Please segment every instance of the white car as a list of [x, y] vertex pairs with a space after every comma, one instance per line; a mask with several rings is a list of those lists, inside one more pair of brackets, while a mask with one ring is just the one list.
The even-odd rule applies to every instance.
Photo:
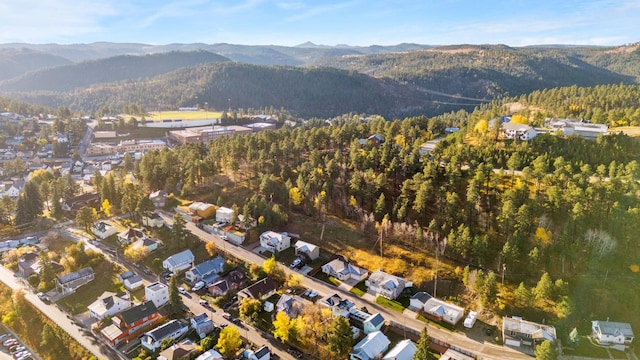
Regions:
[[180, 293], [186, 295], [187, 293], [187, 292], [183, 287], [179, 287], [178, 290]]
[[203, 281], [198, 281], [192, 288], [191, 290], [195, 292], [201, 289], [205, 286], [205, 282]]
[[467, 328], [472, 328], [475, 323], [477, 319], [477, 312], [475, 311], [470, 311], [464, 321], [464, 326]]

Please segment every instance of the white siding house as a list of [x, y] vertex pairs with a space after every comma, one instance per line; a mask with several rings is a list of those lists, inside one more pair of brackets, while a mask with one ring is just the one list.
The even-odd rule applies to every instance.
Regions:
[[626, 323], [594, 320], [596, 321], [592, 321], [592, 336], [597, 339], [600, 344], [619, 344], [630, 345], [634, 338], [634, 334], [630, 324]]
[[163, 268], [173, 273], [177, 273], [188, 268], [192, 267], [195, 258], [191, 250], [188, 249], [173, 255], [164, 260], [162, 264]]
[[274, 253], [282, 251], [290, 247], [290, 242], [291, 238], [287, 234], [281, 233], [277, 233], [273, 231], [266, 231], [260, 235], [260, 243], [263, 248]]
[[368, 287], [368, 291], [388, 299], [396, 299], [402, 292], [406, 285], [405, 280], [401, 278], [384, 272], [379, 270], [371, 274], [365, 283]]
[[156, 307], [160, 307], [167, 303], [169, 294], [168, 286], [160, 282], [157, 282], [150, 284], [145, 287], [145, 297], [147, 301], [152, 301]]

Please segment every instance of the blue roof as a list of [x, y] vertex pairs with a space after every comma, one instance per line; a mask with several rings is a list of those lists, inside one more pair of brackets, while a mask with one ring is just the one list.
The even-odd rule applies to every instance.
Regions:
[[222, 272], [224, 264], [224, 259], [219, 256], [218, 257], [205, 261], [195, 266], [191, 271], [194, 273], [198, 274], [203, 277], [210, 274], [214, 273], [218, 273]]
[[376, 314], [370, 316], [365, 322], [371, 323], [373, 325], [372, 326], [376, 327], [376, 328], [384, 323], [384, 319], [380, 313], [376, 313]]

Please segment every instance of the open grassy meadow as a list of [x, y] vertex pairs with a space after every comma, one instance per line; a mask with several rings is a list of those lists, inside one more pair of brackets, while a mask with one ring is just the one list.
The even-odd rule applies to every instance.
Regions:
[[609, 128], [609, 133], [616, 133], [621, 132], [631, 137], [640, 137], [640, 126], [625, 126], [623, 127], [619, 127]]

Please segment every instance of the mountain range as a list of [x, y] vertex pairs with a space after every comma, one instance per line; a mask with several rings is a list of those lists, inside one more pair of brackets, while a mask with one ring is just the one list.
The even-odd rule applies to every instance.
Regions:
[[388, 116], [412, 115], [422, 113], [432, 115], [461, 108], [469, 110], [476, 106], [502, 97], [520, 95], [536, 90], [570, 85], [591, 86], [602, 84], [636, 84], [640, 78], [640, 43], [616, 47], [546, 46], [514, 48], [502, 45], [468, 45], [436, 46], [413, 44], [359, 47], [343, 45], [329, 46], [306, 43], [294, 47], [221, 44], [184, 44], [152, 45], [128, 43], [94, 43], [67, 45], [0, 44], [0, 91], [4, 96], [53, 107], [66, 106], [75, 111], [92, 112], [103, 106], [118, 109], [127, 104], [139, 103], [149, 110], [173, 109], [179, 106], [193, 106], [196, 99], [218, 109], [224, 109], [231, 103], [234, 108], [284, 107], [294, 114], [305, 117], [338, 115], [346, 112], [376, 113]]

